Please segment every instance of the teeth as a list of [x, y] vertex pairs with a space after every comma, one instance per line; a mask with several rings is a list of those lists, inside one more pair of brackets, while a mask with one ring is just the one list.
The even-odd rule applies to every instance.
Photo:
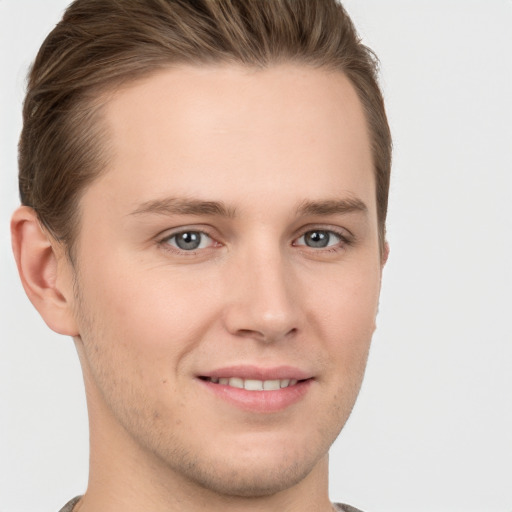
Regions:
[[252, 379], [244, 379], [235, 377], [229, 378], [213, 378], [207, 378], [208, 381], [222, 385], [227, 385], [236, 388], [250, 390], [248, 391], [277, 390], [296, 385], [298, 381], [296, 379], [266, 380], [265, 381]]
[[229, 381], [228, 385], [232, 387], [244, 389], [244, 383], [243, 379], [239, 378], [230, 378]]
[[244, 383], [244, 387], [246, 390], [255, 391], [259, 391], [263, 390], [263, 386], [264, 382], [262, 381], [256, 380], [246, 379]]
[[266, 380], [268, 381], [263, 381], [263, 389], [266, 390], [277, 390], [281, 388], [281, 385], [279, 380]]

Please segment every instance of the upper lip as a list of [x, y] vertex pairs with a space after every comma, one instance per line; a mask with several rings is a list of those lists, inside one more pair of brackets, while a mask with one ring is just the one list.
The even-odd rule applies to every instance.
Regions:
[[215, 369], [199, 375], [200, 377], [217, 378], [227, 378], [238, 377], [244, 379], [249, 379], [265, 381], [268, 380], [281, 380], [288, 379], [305, 380], [313, 377], [312, 374], [293, 366], [279, 366], [267, 368], [249, 365], [239, 365]]

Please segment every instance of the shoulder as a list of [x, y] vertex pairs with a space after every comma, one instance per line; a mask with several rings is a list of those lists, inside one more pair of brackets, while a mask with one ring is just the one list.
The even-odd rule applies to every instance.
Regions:
[[77, 496], [68, 502], [59, 512], [72, 512], [74, 507], [78, 502], [80, 500], [81, 496]]
[[362, 512], [362, 511], [356, 508], [349, 505], [337, 503], [333, 503], [334, 509], [340, 512]]

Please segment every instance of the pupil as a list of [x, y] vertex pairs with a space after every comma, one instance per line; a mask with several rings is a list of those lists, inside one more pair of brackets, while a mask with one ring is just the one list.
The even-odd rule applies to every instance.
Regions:
[[198, 248], [201, 242], [201, 237], [200, 233], [194, 232], [186, 232], [179, 234], [176, 238], [176, 243], [179, 248], [183, 250], [193, 250]]
[[313, 231], [306, 234], [305, 239], [307, 245], [311, 247], [320, 248], [326, 247], [329, 243], [330, 237], [328, 233], [323, 231]]

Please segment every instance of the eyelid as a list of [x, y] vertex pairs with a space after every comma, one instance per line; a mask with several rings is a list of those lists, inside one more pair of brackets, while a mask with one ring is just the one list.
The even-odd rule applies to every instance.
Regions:
[[314, 231], [320, 231], [332, 233], [340, 238], [347, 243], [353, 243], [355, 240], [355, 236], [352, 232], [345, 228], [338, 226], [330, 225], [314, 224], [304, 226], [297, 230], [294, 239], [295, 240], [303, 236], [309, 232]]
[[[344, 252], [347, 249], [355, 243], [355, 237], [351, 232], [338, 226], [312, 225], [301, 228], [300, 235], [294, 238], [292, 245], [305, 254], [312, 255], [332, 255]], [[304, 240], [303, 244], [298, 241], [310, 233], [315, 231], [320, 231], [333, 235], [338, 239], [335, 243], [322, 247], [315, 247], [307, 245]]]
[[204, 224], [195, 225], [191, 224], [189, 225], [181, 225], [176, 227], [170, 228], [165, 229], [159, 232], [154, 238], [160, 240], [164, 240], [177, 235], [181, 233], [188, 232], [195, 232], [202, 233], [212, 238], [217, 238], [216, 231], [211, 226]]

